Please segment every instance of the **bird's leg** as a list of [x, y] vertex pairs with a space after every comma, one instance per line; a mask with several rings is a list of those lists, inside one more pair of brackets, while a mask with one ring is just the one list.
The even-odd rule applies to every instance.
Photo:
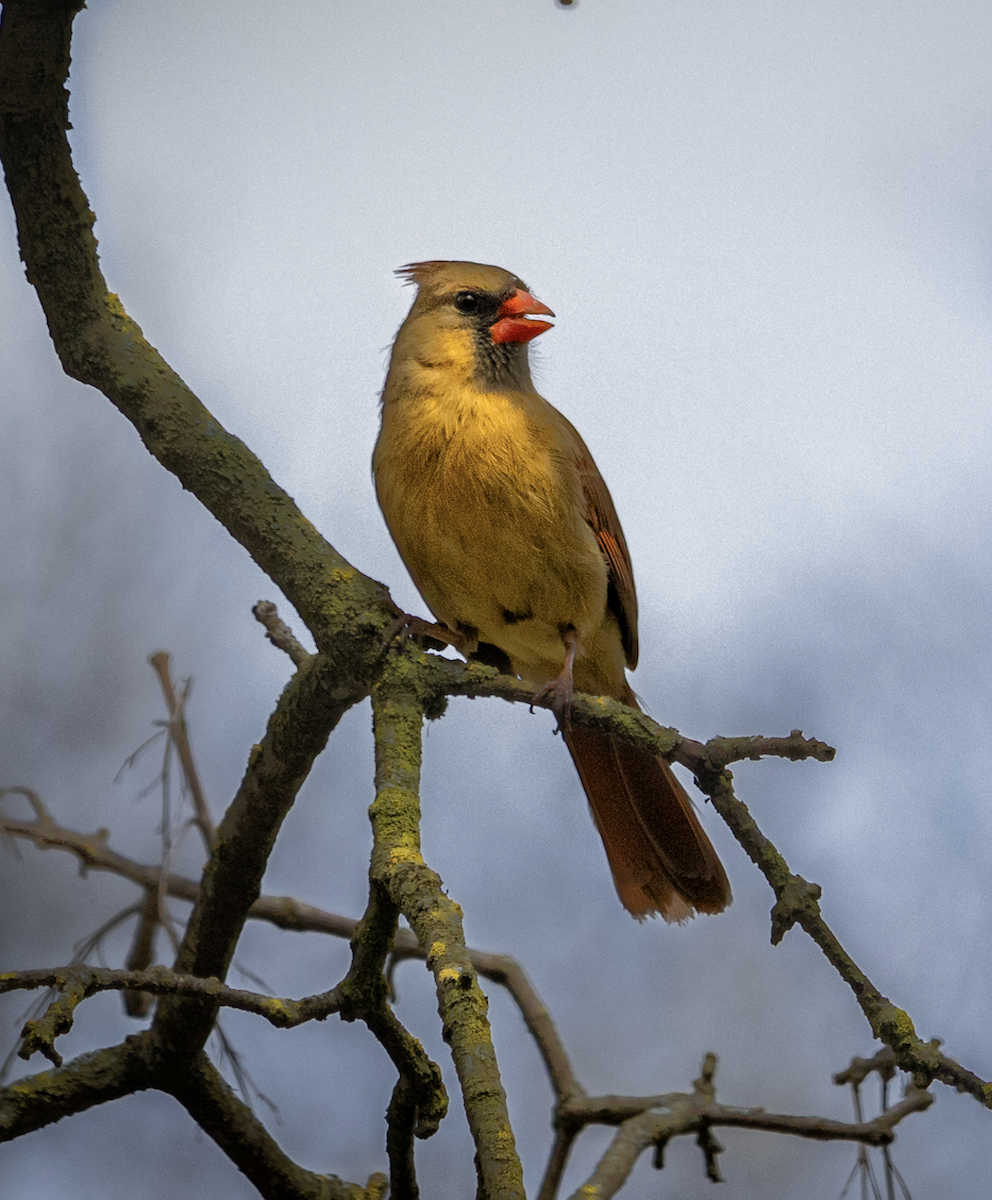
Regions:
[[425, 649], [439, 649], [450, 644], [461, 653], [465, 653], [464, 647], [466, 640], [462, 634], [451, 630], [447, 626], [427, 621], [411, 614], [401, 613], [392, 624], [384, 637], [380, 652], [382, 655], [395, 643], [401, 646], [408, 640], [414, 640]]
[[550, 701], [550, 707], [558, 722], [556, 732], [566, 729], [569, 724], [572, 699], [574, 693], [573, 680], [573, 667], [577, 649], [577, 639], [574, 629], [569, 629], [562, 634], [565, 647], [565, 657], [563, 669], [557, 677], [549, 682], [534, 695], [534, 703]]

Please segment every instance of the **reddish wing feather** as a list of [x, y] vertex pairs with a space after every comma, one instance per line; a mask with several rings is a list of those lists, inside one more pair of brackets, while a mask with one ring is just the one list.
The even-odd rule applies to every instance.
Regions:
[[608, 564], [612, 606], [620, 627], [621, 636], [628, 666], [633, 670], [638, 660], [637, 599], [630, 556], [618, 516], [606, 484], [581, 438], [573, 429], [577, 444], [576, 463], [582, 487], [586, 519], [593, 530]]
[[620, 626], [621, 636], [628, 668], [635, 669], [638, 659], [637, 603], [630, 560], [622, 530], [617, 529], [617, 536], [607, 530], [597, 530], [597, 539], [608, 561], [610, 572], [609, 578], [614, 587], [620, 611], [615, 612]]

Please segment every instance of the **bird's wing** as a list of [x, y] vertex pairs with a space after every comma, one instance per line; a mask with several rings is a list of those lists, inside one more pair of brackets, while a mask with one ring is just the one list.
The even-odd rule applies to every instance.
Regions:
[[638, 658], [637, 601], [631, 561], [624, 534], [609, 491], [588, 449], [575, 429], [569, 425], [574, 435], [574, 458], [581, 486], [586, 520], [594, 532], [608, 565], [609, 573], [608, 606], [618, 620], [627, 664], [632, 669], [636, 666]]

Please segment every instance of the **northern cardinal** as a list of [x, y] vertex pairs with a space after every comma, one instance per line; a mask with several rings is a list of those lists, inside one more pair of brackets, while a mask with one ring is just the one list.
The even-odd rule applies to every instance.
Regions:
[[413, 307], [396, 336], [382, 398], [382, 424], [372, 460], [378, 500], [395, 543], [418, 589], [459, 650], [519, 676], [551, 699], [599, 829], [621, 901], [637, 919], [659, 913], [669, 922], [681, 922], [697, 912], [720, 913], [731, 901], [725, 870], [667, 761], [608, 733], [568, 722], [571, 688], [638, 707], [624, 674], [638, 659], [636, 594], [627, 546], [610, 494], [583, 440], [565, 417], [537, 393], [531, 380], [527, 342], [553, 326], [535, 317], [555, 315], [516, 276], [498, 267], [464, 262], [430, 261], [407, 265], [396, 273], [419, 287]]

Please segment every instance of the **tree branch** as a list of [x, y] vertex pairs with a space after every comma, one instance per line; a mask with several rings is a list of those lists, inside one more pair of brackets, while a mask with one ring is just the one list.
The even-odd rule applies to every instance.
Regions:
[[24, 1059], [39, 1051], [57, 1066], [62, 1066], [62, 1058], [54, 1051], [53, 1040], [70, 1030], [76, 1005], [102, 991], [134, 989], [153, 995], [208, 998], [219, 1007], [228, 1007], [258, 1015], [277, 1028], [289, 1029], [314, 1020], [322, 1020], [342, 1010], [347, 1005], [338, 988], [298, 1000], [268, 996], [223, 984], [217, 979], [181, 974], [159, 965], [142, 970], [102, 968], [85, 965], [74, 965], [60, 968], [46, 968], [0, 974], [0, 994], [51, 987], [58, 993], [42, 1017], [28, 1021], [22, 1032], [25, 1043], [18, 1055]]
[[439, 877], [427, 867], [421, 855], [419, 842], [421, 737], [425, 696], [406, 656], [389, 658], [383, 680], [373, 691], [373, 714], [376, 755], [376, 798], [370, 811], [374, 837], [370, 877], [383, 886], [412, 927], [434, 975], [444, 1038], [450, 1046], [463, 1095], [465, 1110], [475, 1144], [481, 1191], [492, 1200], [524, 1200], [523, 1178], [491, 1038], [486, 1000], [465, 947], [460, 910], [445, 894]]
[[[154, 949], [154, 936], [159, 924], [159, 916], [162, 897], [158, 891], [147, 890], [139, 911], [138, 921], [135, 928], [130, 949], [125, 962], [126, 969], [130, 971], [144, 971], [152, 965]], [[147, 1017], [151, 1010], [151, 997], [149, 993], [135, 990], [130, 990], [125, 993], [124, 1002], [125, 1010], [129, 1016], [139, 1019]]]
[[57, 1069], [43, 1072], [16, 1081], [0, 1090], [0, 1142], [9, 1141], [74, 1114], [153, 1086], [153, 1075], [147, 1053], [147, 1033], [127, 1038], [122, 1044], [84, 1055]]
[[[0, 793], [27, 795], [38, 817], [34, 823], [0, 816], [0, 832], [33, 841], [39, 848], [57, 848], [76, 854], [87, 869], [105, 870], [119, 875], [154, 893], [160, 885], [169, 896], [195, 903], [201, 890], [195, 881], [172, 874], [163, 875], [159, 868], [136, 863], [106, 846], [106, 830], [89, 836], [55, 824], [36, 795], [28, 789], [6, 788]], [[509, 990], [543, 1059], [558, 1100], [584, 1095], [550, 1014], [520, 964], [508, 956], [466, 948], [472, 967], [481, 975]], [[266, 921], [290, 932], [319, 932], [342, 938], [354, 939], [359, 922], [354, 919], [311, 906], [293, 898], [261, 895], [248, 909], [248, 918]], [[395, 962], [427, 958], [413, 931], [397, 928], [389, 952]], [[17, 973], [22, 979], [31, 973]]]
[[[83, 838], [52, 823], [32, 792], [18, 788], [35, 807], [36, 822], [4, 823], [10, 832], [74, 851], [83, 861], [195, 902], [175, 968], [98, 974], [91, 968], [48, 973], [59, 993], [43, 1017], [26, 1026], [24, 1051], [40, 1050], [61, 1065], [53, 1041], [70, 1025], [75, 1006], [100, 986], [140, 987], [163, 996], [151, 1031], [0, 1091], [0, 1135], [6, 1138], [143, 1087], [160, 1087], [174, 1095], [266, 1196], [353, 1200], [383, 1196], [385, 1178], [375, 1175], [365, 1188], [306, 1171], [291, 1162], [229, 1089], [201, 1049], [221, 1003], [233, 1003], [284, 1025], [342, 1010], [367, 1022], [401, 1072], [390, 1107], [389, 1148], [394, 1193], [416, 1193], [411, 1135], [435, 1130], [445, 1108], [439, 1073], [387, 1005], [383, 967], [387, 954], [404, 955], [410, 942], [396, 927], [396, 912], [405, 914], [436, 982], [439, 1011], [460, 1080], [486, 1200], [523, 1198], [522, 1177], [476, 973], [483, 959], [465, 948], [460, 913], [420, 854], [418, 823], [421, 717], [440, 715], [448, 695], [493, 695], [534, 704], [521, 684], [475, 665], [461, 666], [408, 649], [383, 655], [383, 638], [398, 613], [384, 587], [355, 570], [313, 527], [249, 449], [220, 425], [144, 337], [101, 275], [92, 228], [95, 220], [74, 170], [67, 141], [69, 42], [80, 0], [5, 0], [0, 23], [0, 153], [15, 211], [21, 253], [66, 373], [101, 390], [133, 424], [146, 447], [235, 537], [292, 601], [313, 634], [321, 654], [310, 656], [267, 611], [258, 617], [298, 667], [250, 760], [241, 787], [214, 836], [201, 795], [196, 809], [211, 854], [200, 886], [132, 863], [108, 850], [103, 831]], [[369, 908], [360, 926], [322, 913], [328, 932], [354, 932], [353, 966], [340, 988], [296, 1003], [257, 996], [222, 984], [245, 919], [252, 914], [295, 928], [318, 912], [291, 902], [259, 899], [261, 878], [276, 834], [310, 768], [344, 710], [372, 691], [376, 739], [376, 794]], [[939, 1078], [992, 1106], [992, 1087], [918, 1038], [908, 1015], [883, 997], [846, 953], [819, 914], [819, 888], [794, 874], [733, 792], [729, 762], [766, 755], [830, 760], [832, 748], [802, 737], [714, 739], [703, 747], [610, 700], [576, 696], [574, 721], [605, 724], [623, 736], [687, 765], [775, 892], [771, 939], [777, 943], [795, 923], [802, 926], [854, 992], [875, 1033], [920, 1083]], [[617, 1125], [617, 1137], [587, 1187], [612, 1196], [642, 1149], [696, 1131], [710, 1178], [718, 1178], [714, 1125], [735, 1124], [811, 1136], [890, 1140], [895, 1121], [931, 1102], [919, 1091], [875, 1121], [851, 1126], [718, 1106], [706, 1070], [693, 1094], [643, 1099], [585, 1097], [544, 1008], [521, 970], [505, 968], [500, 981], [511, 987], [542, 1053], [558, 1097], [559, 1137], [552, 1166], [563, 1166], [573, 1132], [594, 1119]], [[164, 668], [160, 673], [173, 719], [181, 715]]]
[[276, 605], [270, 601], [259, 601], [252, 609], [253, 614], [266, 630], [266, 635], [269, 641], [288, 655], [295, 666], [299, 667], [312, 656], [296, 638], [287, 624], [279, 617]]
[[[558, 1102], [585, 1095], [585, 1090], [577, 1080], [566, 1050], [549, 1012], [521, 965], [508, 956], [484, 952], [468, 948], [466, 952], [473, 967], [478, 974], [505, 988], [516, 1003], [526, 1026], [540, 1053]], [[414, 957], [424, 958], [423, 947], [403, 942], [397, 937], [392, 956], [397, 960]]]

